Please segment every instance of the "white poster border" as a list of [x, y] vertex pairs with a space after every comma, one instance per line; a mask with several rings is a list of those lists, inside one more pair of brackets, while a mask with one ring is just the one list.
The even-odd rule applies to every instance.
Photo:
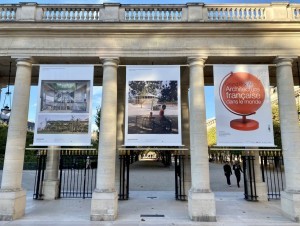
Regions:
[[[136, 66], [126, 66], [126, 92], [125, 115], [125, 139], [124, 146], [182, 146], [181, 119], [181, 108], [180, 75], [180, 66], [176, 65], [157, 65], [153, 66], [147, 65], [140, 65]], [[128, 105], [129, 101], [128, 97], [129, 87], [128, 82], [133, 80], [138, 81], [158, 81], [175, 80], [177, 81], [178, 105], [178, 112], [177, 110], [178, 118], [178, 134], [128, 134]], [[166, 113], [168, 109], [167, 107]]]
[[[217, 141], [217, 146], [227, 147], [225, 146], [234, 147], [275, 147], [274, 143], [273, 126], [271, 104], [270, 98], [269, 81], [269, 76], [268, 65], [226, 65], [213, 65], [214, 77], [215, 97], [216, 119]], [[225, 76], [232, 72], [246, 72], [257, 76], [258, 79], [262, 82], [264, 89], [265, 93], [265, 97], [263, 105], [258, 109], [256, 113], [246, 117], [252, 119], [259, 121], [259, 128], [255, 130], [251, 131], [242, 131], [234, 129], [230, 127], [229, 122], [241, 116], [236, 115], [230, 112], [223, 104], [220, 97], [219, 92], [220, 92], [219, 88]]]
[[[48, 65], [40, 65], [39, 81], [38, 85], [37, 108], [36, 119], [36, 123], [34, 133], [34, 141], [32, 146], [53, 146], [51, 145], [60, 146], [91, 146], [91, 133], [92, 105], [93, 85], [94, 69], [94, 65], [66, 65], [62, 64], [52, 65], [46, 64]], [[88, 86], [89, 94], [87, 97], [88, 107], [88, 112], [69, 113], [51, 112], [41, 112], [41, 87], [43, 81], [58, 81], [56, 82], [65, 81], [88, 81]], [[70, 117], [72, 116], [80, 118], [85, 118], [88, 122], [88, 130], [86, 134], [85, 132], [78, 134], [48, 134], [38, 133], [39, 121], [39, 117], [44, 117], [47, 115], [58, 118], [61, 117]]]

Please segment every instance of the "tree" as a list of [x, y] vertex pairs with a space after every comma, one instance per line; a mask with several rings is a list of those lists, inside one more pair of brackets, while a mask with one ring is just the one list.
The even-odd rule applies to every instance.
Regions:
[[4, 155], [6, 146], [6, 142], [7, 136], [8, 126], [6, 124], [2, 123], [0, 123], [0, 155]]
[[140, 96], [139, 99], [139, 103], [142, 109], [144, 103], [146, 102], [145, 96], [147, 95], [147, 91], [146, 86], [145, 86], [139, 95]]
[[208, 130], [207, 136], [208, 142], [208, 146], [210, 147], [216, 144], [216, 126], [213, 127]]
[[166, 84], [162, 85], [161, 96], [159, 97], [159, 101], [162, 102], [177, 102], [178, 100], [177, 85], [177, 81], [170, 81]]
[[98, 130], [97, 131], [97, 139], [99, 142], [99, 135], [100, 127], [101, 113], [101, 108], [100, 106], [96, 108], [95, 123], [96, 125]]
[[272, 107], [273, 124], [274, 141], [275, 145], [277, 145], [279, 149], [280, 148], [282, 147], [281, 140], [281, 136], [280, 123], [279, 112], [279, 108], [277, 104], [273, 104]]

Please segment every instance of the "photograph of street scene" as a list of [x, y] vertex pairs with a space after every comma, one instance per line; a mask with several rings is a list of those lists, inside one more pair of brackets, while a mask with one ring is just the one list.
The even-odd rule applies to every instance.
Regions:
[[165, 80], [163, 81], [129, 81], [128, 84], [129, 88], [128, 95], [128, 134], [178, 134], [178, 81], [170, 80]]
[[89, 87], [90, 81], [70, 81], [66, 80], [56, 81], [43, 80], [41, 87], [41, 104], [40, 111], [42, 112], [77, 113], [88, 113], [89, 109], [89, 93], [90, 88]]
[[50, 114], [52, 115], [39, 115], [37, 125], [37, 133], [40, 134], [86, 134], [88, 133], [89, 123], [89, 116], [88, 114], [84, 115], [54, 115]]

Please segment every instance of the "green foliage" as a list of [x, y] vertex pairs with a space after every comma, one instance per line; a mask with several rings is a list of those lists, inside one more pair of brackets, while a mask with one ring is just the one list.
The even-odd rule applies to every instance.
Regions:
[[278, 105], [274, 105], [276, 104], [272, 105], [272, 109], [273, 123], [274, 140], [275, 146], [276, 144], [278, 148], [282, 148], [281, 139], [280, 121], [279, 114], [279, 109]]
[[[0, 168], [2, 168], [4, 159], [6, 144], [8, 127], [6, 124], [0, 124]], [[25, 167], [23, 168], [27, 169], [28, 167], [26, 166], [30, 165], [34, 165], [36, 162], [36, 156], [35, 151], [25, 151], [25, 155], [24, 159]], [[26, 148], [30, 147], [30, 146], [33, 142], [33, 137], [34, 133], [29, 131], [27, 132], [26, 141]]]
[[92, 143], [94, 147], [94, 144], [97, 148], [98, 144], [97, 146], [99, 139], [100, 124], [101, 118], [101, 108], [99, 105], [96, 109], [95, 122], [95, 123], [97, 127], [97, 142]]
[[129, 95], [130, 97], [134, 97], [138, 95], [142, 95], [143, 91], [145, 93], [148, 93], [156, 96], [157, 94], [157, 90], [160, 89], [161, 89], [162, 83], [162, 81], [130, 81], [129, 84]]
[[100, 130], [100, 126], [101, 114], [101, 107], [100, 106], [96, 108], [95, 123], [98, 129], [98, 132]]
[[208, 146], [210, 147], [214, 145], [216, 145], [216, 128], [215, 126], [211, 128], [208, 130], [207, 136], [208, 142]]
[[141, 96], [149, 94], [151, 94], [155, 96], [158, 96], [160, 102], [177, 102], [178, 100], [178, 95], [177, 91], [178, 83], [177, 81], [170, 81], [166, 82], [160, 81], [130, 81], [129, 84], [129, 99], [134, 98], [139, 95]]
[[6, 124], [0, 124], [0, 155], [4, 155], [5, 151], [6, 143], [7, 134], [8, 128]]
[[169, 83], [162, 86], [161, 95], [159, 98], [159, 101], [162, 102], [177, 102], [178, 98], [177, 89], [177, 81], [169, 81]]

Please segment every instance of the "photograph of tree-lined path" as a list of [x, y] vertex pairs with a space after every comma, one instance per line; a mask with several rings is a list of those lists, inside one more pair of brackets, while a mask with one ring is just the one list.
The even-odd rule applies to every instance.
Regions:
[[128, 134], [178, 134], [178, 81], [170, 80], [163, 80], [161, 81], [129, 81], [128, 102]]

